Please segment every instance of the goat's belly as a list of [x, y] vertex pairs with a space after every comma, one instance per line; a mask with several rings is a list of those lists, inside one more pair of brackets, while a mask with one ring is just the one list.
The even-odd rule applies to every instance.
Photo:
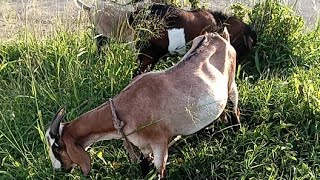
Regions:
[[[172, 127], [172, 131], [174, 135], [188, 135], [196, 132], [200, 130], [211, 123], [215, 120], [219, 118], [224, 109], [226, 105], [228, 96], [227, 87], [223, 88], [223, 86], [216, 86], [220, 88], [215, 88], [208, 91], [204, 91], [198, 96], [185, 97], [183, 101], [176, 100], [175, 106], [179, 106], [181, 108], [171, 111], [171, 122], [169, 126]], [[174, 113], [178, 111], [180, 113]]]
[[218, 119], [225, 107], [227, 100], [227, 95], [218, 97], [217, 96], [213, 97], [209, 95], [205, 97], [201, 97], [197, 104], [196, 102], [194, 106], [195, 107], [186, 107], [186, 120], [184, 124], [181, 124], [182, 128], [180, 133], [177, 134], [185, 135], [192, 134], [200, 130], [211, 123], [215, 120]]

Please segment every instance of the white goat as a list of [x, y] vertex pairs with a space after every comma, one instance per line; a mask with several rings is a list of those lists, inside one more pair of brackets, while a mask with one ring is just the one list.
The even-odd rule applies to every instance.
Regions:
[[124, 5], [117, 4], [112, 2], [102, 1], [96, 1], [91, 7], [80, 0], [74, 0], [76, 6], [88, 12], [90, 20], [94, 27], [96, 32], [97, 43], [98, 50], [100, 51], [104, 41], [108, 41], [111, 38], [117, 41], [122, 42], [129, 42], [133, 40], [133, 32], [132, 28], [128, 25], [128, 18], [135, 8], [132, 4]]
[[85, 176], [91, 170], [91, 163], [89, 155], [85, 150], [89, 145], [98, 141], [114, 139], [122, 139], [126, 141], [130, 151], [131, 143], [140, 149], [146, 158], [152, 153], [154, 157], [154, 164], [162, 179], [165, 175], [166, 162], [168, 157], [168, 145], [171, 139], [178, 135], [188, 135], [197, 132], [221, 116], [226, 106], [228, 98], [231, 100], [235, 122], [239, 123], [238, 95], [237, 86], [235, 82], [236, 52], [230, 44], [229, 34], [225, 28], [222, 37], [216, 33], [205, 34], [194, 39], [191, 49], [187, 53], [176, 65], [164, 71], [146, 73], [136, 77], [127, 87], [110, 101], [105, 103], [70, 122], [60, 124], [64, 113], [60, 111], [47, 130], [46, 137], [50, 146], [50, 157], [54, 168], [70, 169], [78, 164]]

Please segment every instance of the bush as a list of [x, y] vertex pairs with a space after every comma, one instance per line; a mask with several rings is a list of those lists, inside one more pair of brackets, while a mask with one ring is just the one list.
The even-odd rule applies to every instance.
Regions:
[[268, 69], [286, 69], [287, 72], [291, 72], [293, 66], [308, 66], [313, 65], [318, 62], [310, 59], [315, 58], [319, 58], [319, 54], [315, 53], [318, 49], [319, 39], [319, 25], [314, 29], [307, 33], [303, 19], [294, 12], [291, 7], [280, 4], [278, 0], [267, 0], [256, 4], [252, 9], [239, 4], [232, 5], [231, 9], [235, 15], [253, 25], [258, 33], [258, 43], [251, 55], [247, 59], [248, 62], [255, 63], [256, 69], [259, 73]]

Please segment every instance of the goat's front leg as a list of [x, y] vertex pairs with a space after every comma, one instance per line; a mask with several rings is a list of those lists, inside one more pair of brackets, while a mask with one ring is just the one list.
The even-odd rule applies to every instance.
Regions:
[[135, 73], [133, 77], [134, 77], [143, 73], [150, 71], [154, 69], [155, 65], [163, 55], [167, 54], [166, 53], [163, 49], [156, 46], [151, 46], [146, 49], [142, 49], [139, 54], [138, 57], [139, 62], [139, 66]]
[[101, 35], [100, 35], [96, 37], [96, 43], [98, 44], [96, 44], [99, 56], [100, 54], [101, 56], [102, 51], [102, 47], [108, 45], [110, 40], [110, 39]]
[[141, 148], [141, 153], [142, 151], [140, 158], [140, 166], [142, 173], [143, 178], [145, 178], [151, 169], [150, 167], [151, 167], [152, 162], [151, 151], [149, 149], [143, 148], [142, 150]]
[[153, 58], [151, 56], [144, 54], [139, 54], [138, 57], [138, 67], [135, 71], [133, 75], [133, 77], [135, 77], [143, 73], [150, 71], [153, 63]]
[[154, 146], [152, 148], [153, 153], [154, 157], [154, 164], [157, 171], [160, 175], [159, 179], [160, 178], [161, 179], [165, 178], [166, 174], [166, 164], [168, 157], [168, 142], [165, 143], [157, 144]]
[[237, 86], [235, 82], [233, 82], [231, 86], [231, 88], [229, 92], [229, 98], [232, 104], [232, 111], [230, 121], [229, 121], [231, 125], [232, 125], [234, 130], [238, 130], [240, 127], [240, 111], [238, 107], [238, 91]]

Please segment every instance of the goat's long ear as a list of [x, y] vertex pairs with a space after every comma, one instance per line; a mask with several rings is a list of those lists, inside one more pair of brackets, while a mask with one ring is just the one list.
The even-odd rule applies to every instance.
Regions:
[[89, 155], [84, 149], [84, 148], [79, 145], [78, 145], [71, 141], [67, 142], [69, 143], [65, 142], [66, 146], [66, 148], [68, 155], [73, 162], [78, 165], [79, 165], [84, 175], [86, 177], [91, 169], [91, 160]]
[[225, 26], [223, 32], [222, 37], [228, 41], [229, 43], [230, 41], [230, 36], [228, 31], [226, 27]]

